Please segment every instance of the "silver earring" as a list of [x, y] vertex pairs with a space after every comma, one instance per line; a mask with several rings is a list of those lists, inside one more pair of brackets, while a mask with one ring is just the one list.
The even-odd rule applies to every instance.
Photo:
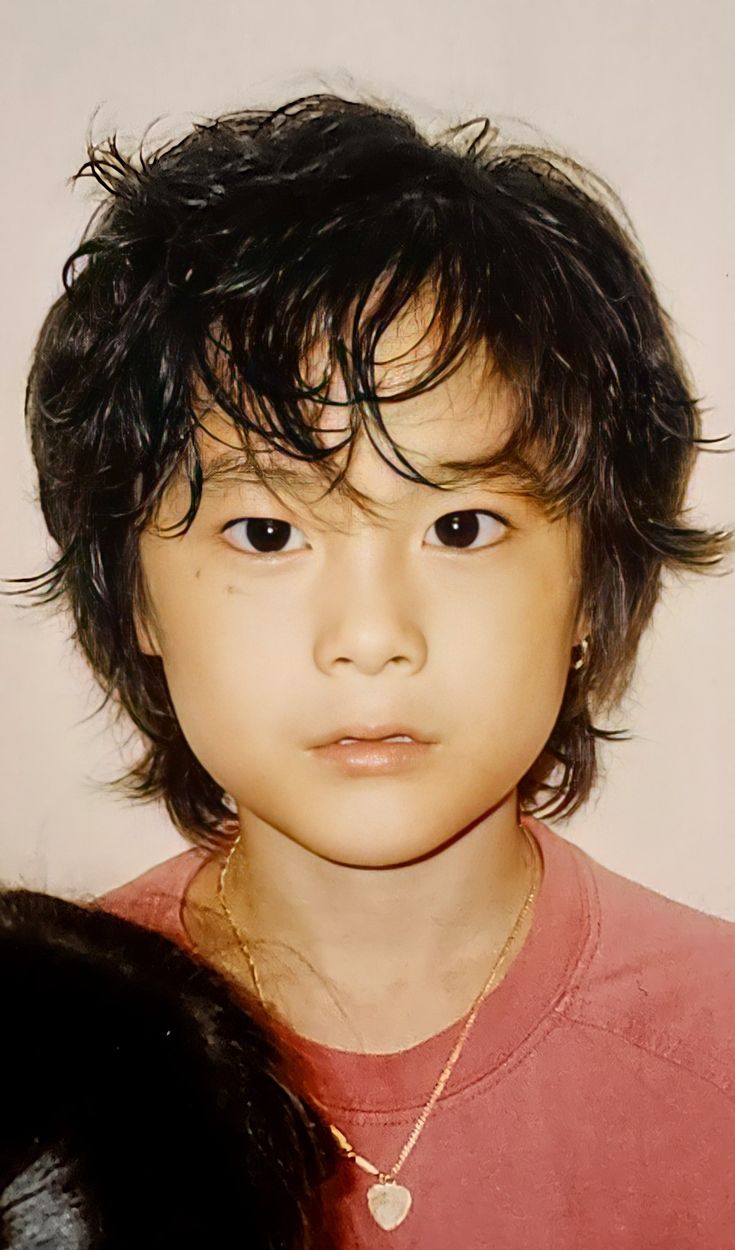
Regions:
[[585, 637], [577, 645], [580, 651], [579, 657], [571, 664], [571, 668], [575, 670], [580, 670], [586, 665], [589, 648], [589, 638]]

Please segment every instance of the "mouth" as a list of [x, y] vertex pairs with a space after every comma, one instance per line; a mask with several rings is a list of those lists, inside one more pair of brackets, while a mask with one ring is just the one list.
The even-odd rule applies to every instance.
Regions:
[[316, 743], [316, 747], [321, 747], [335, 745], [347, 745], [355, 743], [395, 743], [428, 745], [432, 741], [424, 733], [407, 726], [392, 726], [347, 726], [340, 729]]
[[345, 737], [337, 740], [339, 745], [343, 745], [356, 742], [399, 742], [408, 743], [416, 741], [411, 735], [391, 735], [377, 738]]
[[346, 776], [356, 778], [370, 778], [409, 773], [424, 765], [436, 745], [413, 728], [392, 726], [388, 727], [358, 727], [351, 726], [324, 740], [314, 748], [314, 755]]

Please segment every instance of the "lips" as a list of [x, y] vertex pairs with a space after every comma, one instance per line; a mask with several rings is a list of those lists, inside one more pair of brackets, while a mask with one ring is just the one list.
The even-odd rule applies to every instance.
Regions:
[[410, 735], [393, 735], [377, 738], [345, 737], [338, 740], [338, 744], [341, 745], [358, 742], [374, 742], [397, 743], [397, 742], [410, 743], [416, 740]]
[[312, 754], [327, 767], [334, 769], [344, 777], [364, 780], [412, 774], [426, 764], [428, 758], [434, 747], [433, 743], [418, 737], [418, 731], [412, 728], [408, 733], [381, 733], [382, 727], [359, 728], [351, 727], [349, 734], [343, 730], [336, 731], [341, 736], [322, 743], [314, 748]]
[[314, 744], [317, 747], [363, 741], [368, 742], [393, 741], [402, 742], [430, 743], [432, 739], [423, 732], [412, 726], [391, 724], [370, 726], [360, 725], [350, 725], [341, 727], [324, 737]]

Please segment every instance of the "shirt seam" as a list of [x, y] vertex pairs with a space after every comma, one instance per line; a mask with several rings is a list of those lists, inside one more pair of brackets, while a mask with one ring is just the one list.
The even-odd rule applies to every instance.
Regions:
[[631, 1036], [627, 1033], [604, 1024], [578, 1017], [561, 1008], [555, 1008], [556, 1013], [559, 1018], [567, 1023], [594, 1030], [619, 1039], [627, 1045], [679, 1070], [710, 1086], [725, 1098], [731, 1108], [735, 1113], [735, 1099], [729, 1090], [718, 1082], [716, 1078], [707, 1075], [671, 1056]]
[[[570, 987], [570, 994], [553, 1007], [553, 1011], [559, 1019], [585, 1027], [589, 1027], [616, 1037], [656, 1059], [668, 1063], [711, 1086], [726, 1099], [735, 1110], [735, 1098], [731, 1092], [714, 1078], [705, 1076], [704, 1074], [642, 1041], [637, 1040], [624, 1031], [574, 1015], [570, 1009], [581, 988], [580, 978], [575, 985]], [[587, 969], [600, 945], [602, 910], [596, 878], [586, 852], [574, 846], [588, 882], [589, 893], [594, 895], [595, 905], [594, 909], [597, 925], [595, 946], [587, 965]]]

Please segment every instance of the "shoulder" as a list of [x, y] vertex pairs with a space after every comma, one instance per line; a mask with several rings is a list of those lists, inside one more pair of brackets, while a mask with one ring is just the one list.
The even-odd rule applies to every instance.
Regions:
[[188, 887], [199, 869], [209, 857], [209, 853], [199, 848], [194, 848], [171, 858], [152, 868], [133, 880], [108, 892], [95, 901], [98, 907], [144, 927], [153, 929], [180, 942], [187, 940], [182, 918], [182, 904]]
[[577, 985], [559, 1010], [570, 1018], [611, 1033], [704, 1079], [735, 1099], [735, 923], [720, 919], [665, 897], [600, 865], [585, 853], [575, 847], [590, 889], [593, 921], [596, 930], [593, 952]]

